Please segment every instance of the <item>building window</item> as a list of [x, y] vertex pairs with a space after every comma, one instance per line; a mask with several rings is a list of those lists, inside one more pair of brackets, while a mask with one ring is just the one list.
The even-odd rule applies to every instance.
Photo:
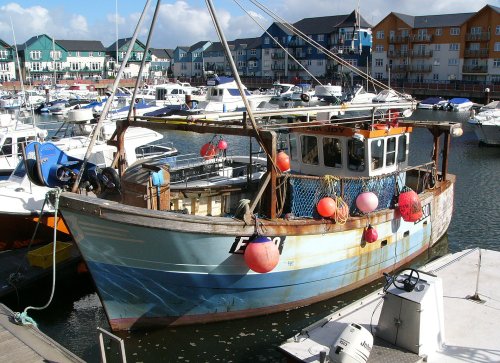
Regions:
[[70, 64], [70, 68], [72, 71], [76, 71], [80, 70], [80, 64], [75, 62], [71, 62]]
[[439, 74], [433, 74], [433, 80], [438, 81], [439, 79]]
[[456, 36], [460, 35], [460, 28], [456, 27], [452, 27], [451, 29], [450, 27], [450, 35]]
[[448, 61], [448, 65], [451, 66], [457, 66], [458, 64], [458, 59], [454, 58], [450, 58]]
[[264, 40], [264, 44], [269, 45], [270, 44], [270, 40], [269, 37], [265, 37]]
[[384, 32], [383, 30], [381, 31], [377, 31], [376, 36], [377, 39], [384, 39]]
[[320, 41], [324, 41], [324, 34], [320, 34], [317, 36], [317, 40]]
[[8, 56], [8, 51], [6, 50], [0, 50], [0, 59], [6, 59]]
[[75, 54], [76, 57], [79, 57], [80, 56], [80, 52], [78, 51], [76, 51]]
[[257, 53], [256, 49], [251, 49], [250, 51], [250, 55], [255, 56]]
[[478, 27], [473, 27], [470, 29], [470, 33], [476, 35], [480, 35], [482, 33], [482, 29], [479, 25]]
[[307, 53], [310, 55], [311, 53], [312, 55], [313, 49], [312, 47], [308, 47], [307, 49]]
[[94, 55], [92, 51], [89, 51], [88, 55], [89, 57], [93, 57]]
[[439, 58], [435, 58], [433, 64], [435, 66], [439, 66], [440, 64], [440, 60]]
[[500, 42], [495, 42], [494, 47], [494, 51], [498, 52], [499, 50], [500, 52]]
[[384, 52], [384, 46], [382, 45], [376, 45], [375, 50], [377, 52]]
[[50, 58], [54, 60], [58, 60], [61, 59], [62, 55], [61, 51], [50, 51]]
[[496, 83], [500, 83], [500, 75], [491, 75], [491, 82]]
[[440, 51], [440, 44], [434, 44], [434, 51]]
[[496, 28], [495, 34], [498, 35], [500, 35], [500, 25], [497, 25]]
[[435, 35], [438, 36], [442, 36], [442, 28], [436, 28], [435, 31]]
[[40, 60], [42, 56], [42, 52], [40, 51], [31, 51], [30, 54], [30, 58], [33, 60]]
[[40, 71], [41, 69], [41, 63], [37, 62], [33, 62], [35, 63], [32, 63], [31, 70], [34, 71]]
[[383, 67], [383, 59], [377, 58], [375, 60], [375, 66], [378, 67]]
[[459, 43], [450, 43], [449, 46], [449, 51], [459, 51]]
[[377, 72], [375, 74], [375, 78], [379, 80], [382, 80], [383, 78], [383, 73]]
[[493, 60], [493, 67], [496, 68], [500, 68], [500, 59], [497, 58]]

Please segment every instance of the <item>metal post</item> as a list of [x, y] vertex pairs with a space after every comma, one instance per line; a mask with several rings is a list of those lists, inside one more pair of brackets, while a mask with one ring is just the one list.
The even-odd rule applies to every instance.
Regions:
[[102, 328], [98, 327], [97, 328], [98, 332], [99, 330], [99, 341], [101, 353], [101, 359], [102, 363], [107, 363], [105, 351], [104, 344], [103, 334], [105, 334], [113, 340], [119, 343], [120, 345], [120, 351], [123, 363], [126, 363], [126, 356], [124, 342], [121, 338], [109, 332]]
[[472, 300], [478, 301], [482, 301], [480, 297], [479, 296], [478, 290], [479, 286], [479, 282], [481, 263], [482, 256], [481, 251], [481, 249], [479, 249], [478, 269], [477, 273], [476, 286], [475, 292], [473, 296], [469, 298]]

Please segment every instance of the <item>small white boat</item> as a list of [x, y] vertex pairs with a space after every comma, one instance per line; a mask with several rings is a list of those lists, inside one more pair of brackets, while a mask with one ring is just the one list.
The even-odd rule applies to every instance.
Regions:
[[378, 103], [389, 102], [407, 102], [412, 100], [412, 99], [411, 95], [405, 94], [400, 93], [392, 89], [385, 89], [381, 91], [372, 99], [372, 102]]
[[[3, 222], [0, 226], [0, 251], [16, 247], [21, 247], [24, 241], [29, 242], [33, 233], [35, 225], [39, 218], [44, 222], [40, 224], [36, 237], [39, 239], [44, 237], [51, 238], [53, 231], [53, 220], [54, 208], [49, 204], [44, 205], [46, 194], [51, 188], [31, 182], [25, 163], [22, 159], [7, 180], [0, 181], [0, 218]], [[177, 150], [171, 145], [163, 145], [154, 143], [162, 139], [162, 135], [152, 130], [144, 128], [129, 128], [125, 135], [126, 160], [130, 166], [139, 161], [144, 162], [152, 158], [169, 157], [177, 154]], [[85, 136], [76, 136], [49, 141], [68, 155], [79, 159], [83, 159], [87, 150], [90, 139]], [[102, 168], [109, 168], [112, 164], [117, 148], [108, 144], [104, 141], [97, 141], [88, 160]], [[69, 233], [62, 220], [58, 224], [59, 233]]]
[[448, 103], [443, 106], [443, 109], [449, 111], [461, 112], [462, 111], [468, 111], [471, 109], [474, 104], [473, 102], [466, 98], [453, 98], [448, 101]]
[[0, 114], [0, 176], [7, 176], [14, 170], [22, 156], [21, 147], [23, 145], [30, 141], [34, 141], [43, 140], [47, 135], [47, 130], [44, 130], [32, 124], [23, 123], [22, 121], [13, 114], [9, 114]]
[[417, 108], [422, 109], [429, 109], [436, 110], [440, 109], [449, 102], [447, 101], [449, 100], [444, 99], [441, 97], [430, 97], [423, 100], [417, 104]]
[[493, 105], [488, 106], [484, 106], [481, 111], [468, 120], [468, 124], [473, 128], [476, 135], [480, 143], [488, 145], [500, 145], [500, 103], [496, 103], [493, 109]]
[[473, 249], [444, 256], [416, 270], [404, 270], [383, 288], [316, 322], [282, 344], [280, 350], [295, 361], [304, 362], [364, 362], [368, 361], [387, 362], [498, 362], [500, 358], [499, 346], [500, 332], [496, 323], [500, 320], [500, 279], [497, 272], [500, 251]]
[[[207, 92], [205, 100], [201, 100], [198, 104], [197, 108], [205, 111], [206, 112], [230, 112], [245, 108], [243, 100], [234, 78], [230, 77], [216, 77], [208, 80], [207, 83]], [[255, 109], [270, 101], [273, 95], [269, 94], [252, 94], [244, 86], [244, 91], [247, 99], [253, 109]]]

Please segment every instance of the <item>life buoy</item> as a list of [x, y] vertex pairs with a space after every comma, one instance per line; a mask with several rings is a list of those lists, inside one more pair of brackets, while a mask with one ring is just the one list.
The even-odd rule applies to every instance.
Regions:
[[304, 93], [303, 92], [300, 97], [303, 102], [309, 102], [310, 98], [308, 94]]

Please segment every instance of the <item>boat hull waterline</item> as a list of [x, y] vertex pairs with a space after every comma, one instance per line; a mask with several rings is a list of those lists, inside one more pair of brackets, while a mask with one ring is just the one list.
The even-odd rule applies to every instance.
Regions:
[[193, 324], [256, 316], [302, 306], [333, 297], [381, 277], [383, 272], [393, 270], [415, 258], [439, 240], [446, 232], [452, 216], [453, 182], [446, 181], [437, 188], [421, 197], [425, 217], [417, 222], [404, 222], [396, 210], [377, 212], [370, 216], [371, 224], [377, 227], [379, 238], [375, 243], [363, 243], [363, 231], [366, 226], [366, 217], [352, 218], [343, 226], [323, 220], [297, 221], [270, 221], [258, 220], [258, 230], [279, 244], [281, 256], [277, 267], [269, 273], [261, 274], [251, 271], [245, 263], [242, 253], [247, 241], [255, 232], [255, 227], [232, 218], [195, 216], [187, 220], [177, 213], [148, 210], [70, 193], [62, 193], [60, 208], [94, 280], [112, 330], [127, 330], [157, 326]]

